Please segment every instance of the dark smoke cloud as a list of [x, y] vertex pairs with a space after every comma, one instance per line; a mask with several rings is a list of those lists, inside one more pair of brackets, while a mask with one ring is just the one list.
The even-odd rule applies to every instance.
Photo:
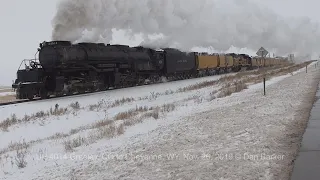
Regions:
[[[136, 0], [62, 0], [58, 5], [58, 9], [55, 17], [52, 22], [54, 27], [52, 35], [52, 40], [68, 40], [74, 42], [84, 41], [91, 42], [100, 42], [109, 43], [112, 38], [112, 28], [128, 30], [127, 35], [141, 34], [144, 39], [141, 45], [157, 48], [166, 47], [176, 47], [183, 50], [189, 50], [194, 47], [212, 47], [218, 51], [227, 51], [231, 46], [256, 50], [262, 46], [268, 49], [272, 49], [278, 54], [283, 54], [294, 53], [302, 55], [316, 52], [320, 47], [318, 42], [320, 35], [319, 25], [306, 18], [285, 19], [281, 17], [269, 10], [262, 8], [248, 0]], [[147, 35], [162, 34], [164, 38], [154, 40]]]

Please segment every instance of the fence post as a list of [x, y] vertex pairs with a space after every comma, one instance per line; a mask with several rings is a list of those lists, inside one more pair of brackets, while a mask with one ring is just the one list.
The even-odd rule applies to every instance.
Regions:
[[306, 65], [306, 74], [307, 72], [307, 63]]
[[264, 93], [264, 97], [266, 94], [266, 87], [265, 89], [266, 83], [266, 78], [265, 75], [263, 79]]

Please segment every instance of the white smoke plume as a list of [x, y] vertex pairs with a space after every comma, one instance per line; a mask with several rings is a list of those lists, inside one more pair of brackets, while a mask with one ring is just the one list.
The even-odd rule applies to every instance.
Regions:
[[[141, 34], [144, 40], [141, 44], [147, 46], [155, 48], [168, 47], [174, 47], [184, 50], [189, 50], [194, 47], [211, 47], [219, 51], [227, 51], [230, 47], [247, 48], [256, 50], [262, 46], [269, 50], [272, 49], [276, 54], [286, 55], [290, 53], [294, 53], [302, 55], [314, 53], [320, 49], [320, 45], [319, 41], [320, 33], [319, 25], [306, 18], [286, 19], [281, 17], [269, 10], [262, 8], [248, 0], [135, 0], [62, 0], [58, 5], [57, 12], [52, 22], [53, 26], [52, 40], [68, 40], [74, 42], [84, 41], [89, 42], [100, 42], [109, 43], [112, 38], [112, 28], [128, 30], [128, 35], [133, 37], [136, 34]], [[147, 35], [162, 34], [164, 38], [154, 40]]]

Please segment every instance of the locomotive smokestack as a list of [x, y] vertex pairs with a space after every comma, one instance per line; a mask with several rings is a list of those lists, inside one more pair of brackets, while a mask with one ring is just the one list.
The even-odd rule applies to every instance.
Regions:
[[[291, 53], [300, 54], [310, 53], [320, 49], [320, 45], [317, 41], [320, 37], [320, 32], [318, 25], [305, 18], [295, 19], [286, 19], [281, 17], [269, 10], [261, 8], [252, 2], [247, 0], [231, 0], [227, 1], [209, 0], [186, 0], [184, 1], [172, 0], [161, 1], [157, 0], [125, 0], [121, 1], [111, 0], [94, 0], [90, 1], [86, 0], [62, 0], [58, 6], [57, 12], [53, 21], [53, 31], [52, 36], [53, 40], [84, 41], [99, 42], [109, 43], [112, 37], [112, 28], [121, 29], [131, 29], [127, 35], [142, 34], [145, 40], [141, 45], [147, 45], [151, 47], [175, 47], [185, 51], [195, 46], [202, 47], [208, 47], [212, 46], [216, 51], [226, 51], [232, 46], [240, 48], [248, 48], [254, 50], [262, 46], [268, 49], [274, 49], [276, 54], [282, 55]], [[158, 40], [150, 39], [147, 35], [151, 34], [163, 34], [165, 38]]]

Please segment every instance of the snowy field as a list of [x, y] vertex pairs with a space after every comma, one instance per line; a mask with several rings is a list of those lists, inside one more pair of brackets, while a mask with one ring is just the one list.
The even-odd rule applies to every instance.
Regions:
[[[312, 91], [316, 90], [320, 72], [312, 63], [307, 74], [304, 67], [297, 71], [269, 79], [266, 84], [266, 90], [267, 96], [263, 96], [263, 83], [248, 82], [246, 87], [229, 96], [223, 95], [227, 83], [221, 80], [226, 76], [217, 76], [109, 91], [92, 95], [54, 99], [0, 107], [0, 179], [67, 179], [221, 179], [288, 179], [297, 148], [298, 139], [301, 134], [301, 119], [296, 116], [307, 113], [305, 107], [313, 102], [308, 101], [304, 104], [306, 97], [312, 96]], [[258, 75], [252, 74], [241, 78], [254, 77]]]
[[15, 92], [9, 91], [2, 91], [4, 92], [0, 92], [0, 96], [6, 96], [15, 95]]
[[7, 87], [0, 87], [0, 96], [4, 96], [13, 95], [15, 94], [12, 89], [11, 89]]
[[14, 101], [15, 99], [15, 92], [11, 89], [8, 87], [0, 87], [0, 103]]

